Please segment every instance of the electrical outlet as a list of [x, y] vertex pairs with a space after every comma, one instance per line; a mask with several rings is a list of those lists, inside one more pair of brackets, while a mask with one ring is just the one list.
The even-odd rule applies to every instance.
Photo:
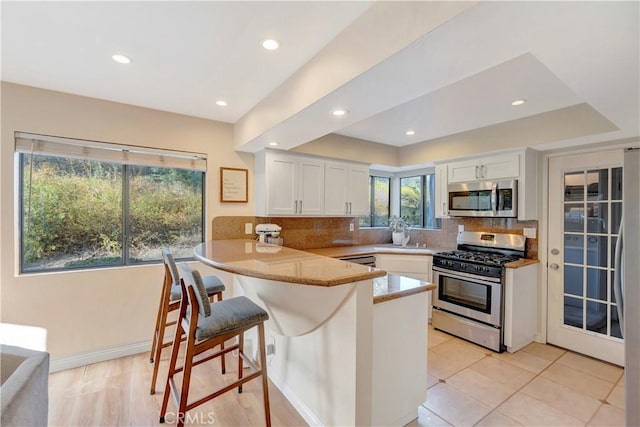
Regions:
[[253, 224], [251, 223], [245, 223], [245, 234], [252, 234], [253, 232]]
[[460, 232], [464, 231], [464, 226], [463, 224], [459, 224], [458, 227], [458, 232]]
[[523, 230], [523, 234], [525, 237], [535, 239], [536, 237], [536, 229], [534, 228], [524, 228]]
[[269, 355], [275, 355], [275, 343], [271, 343], [266, 345], [266, 354]]
[[350, 223], [349, 226], [349, 231], [352, 232], [354, 231], [354, 223]]

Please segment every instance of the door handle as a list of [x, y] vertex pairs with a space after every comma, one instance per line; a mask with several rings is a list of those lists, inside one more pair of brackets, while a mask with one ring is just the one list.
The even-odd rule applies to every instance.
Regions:
[[553, 270], [557, 270], [559, 269], [559, 265], [557, 263], [553, 263], [549, 265], [549, 269], [550, 268]]

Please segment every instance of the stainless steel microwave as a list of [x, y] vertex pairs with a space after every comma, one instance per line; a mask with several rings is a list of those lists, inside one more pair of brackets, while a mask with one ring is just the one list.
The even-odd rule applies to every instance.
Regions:
[[463, 183], [452, 183], [448, 185], [448, 203], [450, 216], [481, 217], [517, 217], [517, 180], [507, 180], [503, 181], [483, 181]]

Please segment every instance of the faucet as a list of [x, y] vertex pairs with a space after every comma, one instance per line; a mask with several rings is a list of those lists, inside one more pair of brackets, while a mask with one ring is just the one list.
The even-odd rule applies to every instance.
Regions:
[[410, 227], [407, 225], [405, 225], [404, 224], [402, 233], [403, 231], [402, 247], [406, 247], [410, 240]]

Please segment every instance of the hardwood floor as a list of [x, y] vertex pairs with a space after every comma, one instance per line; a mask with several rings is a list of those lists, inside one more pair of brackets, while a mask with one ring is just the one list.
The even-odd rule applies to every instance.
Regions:
[[[156, 394], [149, 395], [150, 382], [153, 365], [149, 363], [149, 357], [147, 353], [122, 358], [50, 374], [49, 379], [49, 426], [166, 426], [175, 425], [175, 405], [171, 399], [165, 424], [159, 424], [159, 415], [163, 394], [169, 355], [170, 351], [163, 351]], [[246, 383], [241, 394], [231, 391], [189, 412], [186, 421], [186, 425], [245, 426], [260, 426], [264, 424], [261, 383], [259, 379]], [[227, 372], [223, 377], [220, 373], [218, 361], [209, 362], [194, 368], [191, 383], [190, 402], [202, 396], [213, 386], [231, 383], [237, 372], [237, 363], [231, 363], [232, 356], [227, 357]], [[273, 426], [306, 426], [305, 422], [275, 386], [270, 383], [271, 417]]]

